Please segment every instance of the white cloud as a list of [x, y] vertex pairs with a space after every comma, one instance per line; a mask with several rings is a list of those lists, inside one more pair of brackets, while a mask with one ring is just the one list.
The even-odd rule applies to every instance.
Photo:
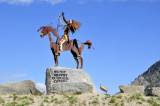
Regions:
[[80, 4], [83, 4], [87, 2], [89, 0], [78, 0], [79, 5]]
[[41, 88], [43, 88], [46, 92], [46, 87], [44, 83], [37, 83], [37, 85]]
[[5, 80], [18, 78], [25, 77], [29, 74], [25, 73], [17, 73], [15, 74], [10, 72], [6, 72], [1, 75], [0, 76], [0, 80]]
[[50, 3], [53, 5], [60, 3], [66, 2], [68, 0], [40, 0], [42, 1]]
[[[35, 1], [39, 1], [48, 3], [53, 5], [61, 3], [66, 3], [64, 2], [70, 1], [70, 2], [74, 0], [0, 0], [0, 3], [17, 4], [28, 5], [34, 2]], [[78, 0], [76, 1], [80, 4], [83, 4], [87, 2], [101, 2], [106, 0]], [[136, 0], [134, 1], [143, 2], [155, 2], [160, 1], [160, 0]], [[109, 0], [112, 2], [126, 2], [131, 1], [133, 0]]]
[[29, 4], [33, 2], [33, 0], [0, 0], [0, 3], [4, 3], [13, 4]]
[[[160, 0], [136, 0], [134, 1], [143, 2], [153, 2], [160, 1]], [[113, 2], [128, 2], [133, 0], [110, 0]]]
[[160, 1], [160, 0], [138, 0], [136, 1], [148, 2], [153, 2]]

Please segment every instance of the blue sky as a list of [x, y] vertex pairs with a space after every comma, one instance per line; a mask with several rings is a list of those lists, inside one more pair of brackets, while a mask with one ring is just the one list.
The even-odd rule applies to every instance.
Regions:
[[[64, 12], [66, 19], [72, 19], [82, 23], [80, 30], [73, 35], [69, 34], [71, 39], [75, 38], [82, 41], [90, 40], [93, 44], [94, 49], [88, 50], [86, 46], [81, 56], [84, 58], [84, 66], [83, 70], [87, 71], [98, 89], [101, 84], [108, 88], [108, 94], [114, 94], [120, 91], [119, 90], [118, 85], [128, 85], [139, 75], [145, 71], [154, 63], [160, 59], [159, 38], [160, 40], [160, 0], [0, 0], [0, 83], [5, 83], [11, 81], [33, 80], [37, 83], [41, 84], [42, 87], [45, 82], [45, 76], [46, 68], [54, 66], [54, 62], [52, 53], [49, 47], [49, 41], [48, 36], [42, 39], [40, 37], [40, 32], [37, 32], [38, 28], [42, 26], [49, 25], [51, 21], [56, 28], [58, 21], [58, 15]], [[63, 52], [59, 58], [59, 66], [62, 67], [75, 68], [76, 64], [70, 52]], [[62, 35], [64, 31], [60, 30], [58, 34]], [[51, 36], [54, 40], [57, 38]]]

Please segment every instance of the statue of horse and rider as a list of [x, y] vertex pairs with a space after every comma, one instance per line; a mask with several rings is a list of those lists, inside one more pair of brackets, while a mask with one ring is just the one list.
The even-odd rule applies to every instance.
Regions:
[[[55, 67], [59, 66], [58, 65], [58, 56], [60, 56], [60, 53], [64, 52], [62, 51], [66, 51], [70, 50], [77, 64], [77, 70], [79, 67], [79, 60], [80, 58], [81, 65], [80, 69], [84, 68], [83, 67], [83, 59], [81, 55], [82, 52], [84, 48], [84, 45], [88, 45], [88, 49], [90, 49], [92, 45], [92, 44], [93, 43], [88, 40], [85, 42], [84, 43], [76, 39], [70, 40], [69, 37], [69, 33], [72, 32], [72, 34], [76, 32], [75, 31], [79, 29], [81, 25], [81, 23], [73, 20], [69, 20], [67, 21], [64, 16], [64, 13], [62, 12], [63, 19], [65, 23], [62, 22], [61, 17], [62, 16], [58, 16], [59, 21], [62, 25], [64, 28], [64, 35], [60, 38], [58, 34], [58, 30], [57, 29], [52, 27], [53, 26], [43, 26], [38, 29], [39, 30], [37, 31], [42, 30], [40, 36], [42, 38], [46, 35], [48, 34], [50, 43], [50, 47], [52, 51], [54, 57], [55, 63]], [[51, 36], [50, 31], [56, 38], [57, 36], [57, 38], [56, 42], [53, 42]], [[79, 47], [78, 43], [79, 44], [80, 42], [81, 46]]]

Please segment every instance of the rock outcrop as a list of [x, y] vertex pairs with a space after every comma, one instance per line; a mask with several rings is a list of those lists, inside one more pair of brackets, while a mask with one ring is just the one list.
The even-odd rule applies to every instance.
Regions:
[[18, 94], [35, 94], [40, 95], [45, 93], [45, 91], [43, 89], [36, 85], [34, 81], [30, 80], [24, 80], [26, 81], [15, 82], [11, 82], [3, 84], [0, 84], [0, 94], [13, 94], [15, 92]]
[[133, 94], [144, 94], [144, 88], [145, 90], [144, 86], [139, 86], [125, 85], [121, 85], [120, 87], [119, 85], [120, 93]]
[[145, 94], [148, 95], [152, 95], [156, 96], [160, 95], [160, 61], [159, 61], [154, 64], [145, 72], [133, 81], [131, 85], [140, 86], [144, 86], [145, 88]]
[[80, 69], [73, 69], [65, 68], [55, 67], [51, 67], [53, 68], [48, 68], [46, 72], [46, 84], [47, 94], [51, 94], [65, 92], [80, 92], [84, 93], [89, 92], [94, 93], [98, 93], [98, 92], [95, 86], [87, 72], [84, 71]]
[[146, 95], [149, 96], [160, 96], [160, 87], [146, 87], [145, 92]]
[[159, 61], [154, 64], [145, 72], [133, 81], [131, 85], [135, 85], [147, 87], [148, 86], [152, 87], [150, 86], [155, 87], [160, 87], [160, 61]]

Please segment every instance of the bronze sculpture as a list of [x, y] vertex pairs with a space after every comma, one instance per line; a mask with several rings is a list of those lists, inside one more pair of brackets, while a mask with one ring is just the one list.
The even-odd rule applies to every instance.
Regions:
[[[58, 56], [60, 56], [60, 53], [58, 52], [60, 48], [60, 45], [59, 47], [60, 41], [64, 38], [60, 38], [58, 34], [57, 29], [54, 28], [50, 26], [43, 26], [39, 28], [38, 31], [41, 30], [42, 30], [41, 33], [40, 37], [42, 38], [46, 35], [48, 34], [50, 43], [50, 47], [54, 56], [55, 63], [55, 67], [59, 66], [58, 65]], [[64, 42], [62, 46], [63, 50], [63, 51], [67, 51], [70, 50], [77, 64], [77, 70], [79, 67], [79, 60], [77, 59], [80, 59], [81, 65], [80, 69], [84, 68], [83, 67], [83, 57], [82, 59], [81, 54], [84, 48], [84, 45], [88, 45], [88, 49], [90, 49], [92, 45], [92, 43], [88, 40], [85, 42], [84, 43], [78, 40], [74, 39], [73, 40], [69, 40]], [[50, 31], [56, 38], [57, 36], [57, 38], [56, 42], [53, 42], [51, 36]], [[79, 41], [81, 45], [79, 48], [78, 43]]]
[[61, 41], [59, 42], [60, 44], [59, 43], [60, 48], [59, 52], [62, 53], [63, 51], [62, 47], [63, 43], [67, 41], [69, 44], [69, 34], [71, 30], [72, 34], [76, 32], [75, 31], [79, 29], [81, 25], [81, 23], [73, 20], [69, 20], [67, 21], [64, 16], [64, 13], [62, 12], [63, 19], [65, 23], [64, 24], [61, 20], [61, 16], [60, 15], [58, 16], [59, 22], [64, 26], [63, 30], [64, 28], [64, 35], [62, 37]]

